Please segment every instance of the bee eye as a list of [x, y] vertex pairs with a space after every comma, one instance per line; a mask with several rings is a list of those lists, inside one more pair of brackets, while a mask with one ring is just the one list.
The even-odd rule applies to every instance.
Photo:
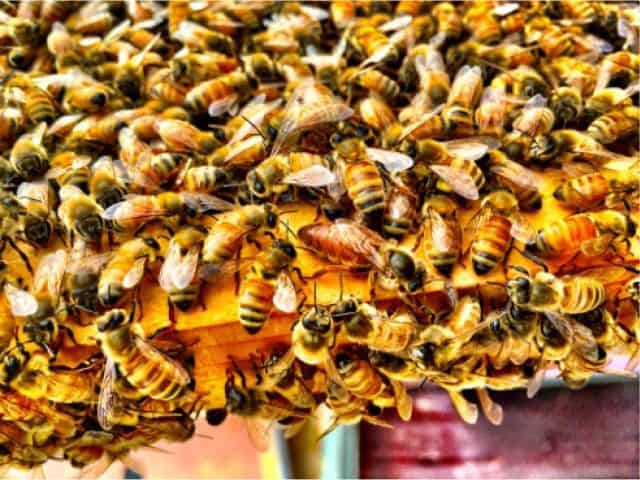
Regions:
[[145, 244], [150, 247], [154, 249], [158, 250], [160, 249], [160, 245], [159, 244], [155, 239], [151, 238], [145, 238], [144, 241]]
[[530, 287], [530, 280], [524, 277], [520, 277], [516, 279], [516, 283], [519, 288], [523, 290], [528, 290]]
[[379, 417], [382, 413], [382, 409], [378, 406], [370, 402], [367, 406], [367, 412], [370, 416], [375, 417]]
[[415, 268], [415, 264], [409, 256], [403, 252], [395, 251], [390, 255], [389, 261], [392, 271], [399, 277], [405, 279], [410, 279], [414, 277], [416, 271]]
[[216, 426], [220, 425], [227, 417], [227, 410], [223, 408], [219, 409], [211, 409], [206, 411], [206, 420], [209, 425]]
[[8, 379], [15, 377], [18, 373], [21, 367], [21, 362], [17, 357], [13, 355], [9, 355], [5, 361], [5, 369]]
[[220, 141], [220, 142], [224, 142], [226, 141], [226, 137], [225, 133], [222, 129], [218, 128], [215, 128], [213, 132], [216, 139]]
[[337, 367], [341, 369], [348, 367], [352, 362], [351, 358], [346, 354], [344, 353], [339, 353], [336, 357], [335, 359]]

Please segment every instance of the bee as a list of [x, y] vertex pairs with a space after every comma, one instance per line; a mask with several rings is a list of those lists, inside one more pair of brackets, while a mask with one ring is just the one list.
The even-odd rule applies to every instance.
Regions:
[[183, 311], [187, 310], [197, 298], [200, 290], [200, 279], [196, 276], [201, 250], [206, 234], [198, 228], [192, 227], [185, 227], [172, 236], [165, 259], [158, 278], [160, 286], [168, 293], [169, 302]]
[[97, 322], [98, 338], [104, 355], [116, 365], [118, 370], [131, 386], [135, 388], [143, 395], [155, 399], [168, 401], [176, 399], [186, 394], [191, 386], [192, 380], [189, 374], [180, 364], [158, 350], [140, 335], [133, 321], [132, 315], [127, 315], [126, 311], [118, 308], [105, 313]]
[[636, 225], [627, 215], [613, 210], [602, 210], [604, 211], [572, 215], [564, 219], [551, 222], [544, 226], [537, 232], [535, 244], [529, 249], [545, 257], [555, 257], [563, 255], [571, 255], [580, 252], [588, 256], [600, 256], [610, 248], [616, 251], [624, 247], [620, 243], [635, 235]]
[[56, 369], [50, 368], [48, 355], [42, 351], [28, 353], [22, 348], [18, 348], [12, 352], [4, 355], [1, 370], [2, 383], [9, 386], [14, 390], [32, 400], [40, 400], [44, 399], [59, 403], [78, 403], [91, 404], [97, 401], [95, 376], [93, 372]]
[[51, 166], [44, 178], [51, 179], [55, 179], [55, 182], [61, 187], [67, 185], [74, 186], [83, 191], [86, 192], [88, 188], [88, 184], [91, 173], [89, 166], [92, 159], [86, 155], [78, 155], [73, 152], [64, 152], [54, 156], [50, 162]]
[[580, 90], [574, 87], [564, 86], [554, 90], [550, 103], [551, 109], [555, 118], [556, 125], [559, 124], [564, 128], [569, 123], [575, 121], [580, 118], [583, 112], [583, 98]]
[[488, 160], [489, 170], [496, 179], [499, 184], [512, 192], [518, 200], [520, 208], [527, 211], [538, 210], [542, 209], [542, 196], [538, 187], [542, 182], [537, 173], [509, 159], [508, 156], [499, 150], [493, 150], [488, 153]]
[[383, 408], [387, 406], [395, 406], [399, 415], [403, 420], [407, 421], [411, 418], [413, 405], [411, 397], [407, 393], [403, 384], [399, 381], [386, 379], [380, 374], [375, 369], [367, 360], [361, 359], [348, 350], [344, 349], [336, 354], [335, 359], [331, 358], [325, 363], [329, 379], [344, 388], [355, 397], [365, 399]]
[[[554, 130], [548, 135], [541, 136], [535, 139], [530, 145], [530, 150], [524, 154], [535, 162], [542, 164], [546, 164], [550, 162], [559, 162], [563, 163], [579, 159], [594, 162], [599, 160], [613, 157], [599, 142], [586, 133], [577, 130], [567, 129], [561, 130]], [[511, 154], [510, 158], [515, 158]]]
[[270, 248], [258, 254], [247, 277], [241, 282], [238, 305], [238, 315], [240, 322], [248, 333], [253, 335], [258, 332], [271, 314], [274, 307], [283, 312], [288, 313], [295, 311], [296, 305], [296, 293], [295, 288], [288, 274], [289, 270], [301, 272], [291, 265], [297, 256], [295, 248], [291, 243], [285, 240], [275, 240]]
[[92, 242], [99, 242], [105, 227], [102, 207], [101, 207], [88, 195], [75, 186], [66, 185], [60, 189], [59, 194], [61, 201], [58, 211], [58, 216], [62, 225], [66, 230], [70, 245], [74, 234], [87, 241]]
[[374, 129], [380, 131], [384, 131], [396, 121], [395, 115], [385, 100], [377, 95], [373, 94], [359, 102], [356, 109], [358, 114], [362, 119], [365, 124]]
[[640, 65], [640, 56], [636, 53], [624, 51], [619, 51], [608, 54], [604, 57], [600, 63], [594, 88], [596, 92], [603, 88], [610, 87], [626, 88], [638, 79], [638, 69]]
[[416, 246], [420, 245], [425, 237], [424, 248], [425, 254], [439, 273], [446, 276], [450, 275], [460, 256], [462, 241], [462, 234], [456, 213], [457, 206], [454, 200], [447, 196], [439, 194], [431, 196], [424, 202], [422, 209], [422, 224], [416, 242]]
[[536, 137], [547, 134], [551, 131], [555, 122], [555, 116], [553, 112], [550, 108], [546, 107], [547, 99], [538, 94], [527, 101], [522, 111], [519, 116], [515, 118], [512, 125], [514, 130], [519, 133], [531, 137]]
[[585, 210], [603, 203], [607, 204], [612, 197], [619, 194], [632, 195], [636, 194], [640, 180], [640, 173], [634, 168], [622, 171], [608, 169], [601, 167], [597, 172], [585, 174], [566, 180], [553, 191], [553, 197], [564, 205], [576, 209]]
[[640, 108], [633, 105], [629, 105], [615, 110], [596, 118], [587, 128], [587, 133], [602, 144], [609, 144], [624, 138], [635, 133], [638, 129], [640, 125]]
[[[306, 364], [313, 365], [320, 365], [327, 361], [329, 355], [329, 351], [335, 343], [335, 337], [334, 322], [332, 314], [328, 309], [315, 303], [314, 306], [303, 313], [299, 319], [292, 328], [292, 352], [298, 360]], [[314, 287], [314, 296], [316, 291]]]
[[468, 31], [473, 32], [472, 38], [480, 43], [489, 45], [496, 44], [502, 39], [503, 33], [498, 18], [488, 11], [485, 5], [471, 6], [465, 13], [462, 19], [463, 25]]
[[49, 169], [49, 162], [47, 149], [43, 145], [43, 139], [47, 127], [45, 123], [41, 123], [30, 132], [23, 134], [13, 145], [9, 159], [15, 171], [27, 181], [32, 180], [43, 175]]
[[233, 55], [235, 51], [234, 41], [229, 35], [209, 29], [192, 21], [187, 20], [183, 20], [172, 33], [171, 37], [188, 47], [202, 51], [213, 50], [229, 56]]
[[180, 120], [167, 118], [156, 120], [155, 126], [155, 130], [158, 135], [171, 151], [188, 153], [192, 152], [205, 153], [210, 153], [220, 144], [211, 132], [203, 132], [187, 122]]
[[242, 72], [232, 72], [213, 79], [202, 82], [193, 87], [186, 96], [183, 105], [187, 110], [198, 114], [208, 112], [211, 117], [217, 117], [222, 115], [227, 112], [232, 111], [235, 106], [246, 99], [257, 86], [257, 82], [251, 77]]
[[121, 179], [125, 176], [125, 172], [117, 167], [113, 160], [109, 157], [100, 157], [91, 167], [91, 175], [89, 181], [88, 190], [98, 205], [105, 209], [109, 208], [112, 205], [122, 201], [127, 192], [125, 184]]
[[65, 145], [68, 149], [76, 151], [83, 149], [96, 150], [101, 151], [105, 146], [117, 144], [119, 131], [125, 126], [125, 122], [115, 113], [110, 114], [97, 114], [89, 116], [76, 124], [71, 131], [71, 134], [66, 138]]
[[365, 345], [370, 349], [390, 353], [400, 353], [409, 349], [418, 336], [420, 328], [415, 317], [411, 313], [400, 311], [395, 313], [391, 316], [367, 303], [358, 302], [355, 311], [340, 311], [341, 333], [350, 342]]
[[114, 232], [132, 232], [142, 229], [147, 223], [160, 219], [172, 224], [172, 219], [178, 220], [189, 217], [193, 218], [199, 214], [212, 211], [223, 211], [231, 209], [232, 205], [225, 201], [205, 194], [182, 192], [177, 193], [168, 191], [153, 195], [138, 195], [112, 205], [104, 211], [104, 218], [110, 221]]
[[29, 292], [19, 287], [17, 281], [10, 275], [8, 264], [0, 259], [0, 282], [5, 300], [0, 303], [0, 311], [2, 315], [0, 326], [0, 346], [3, 352], [9, 347], [15, 335], [16, 322], [14, 317], [21, 317], [33, 314], [38, 309], [38, 303], [36, 298]]
[[106, 446], [114, 440], [114, 436], [112, 433], [96, 430], [86, 430], [82, 435], [65, 445], [63, 456], [75, 468], [79, 468], [86, 469], [87, 466], [95, 463], [102, 459], [106, 454], [105, 450]]
[[[588, 97], [593, 93], [596, 84], [597, 68], [590, 63], [584, 61], [580, 58], [571, 56], [554, 58], [541, 64], [541, 71], [545, 73], [549, 78], [551, 83], [557, 88], [562, 84], [577, 89], [584, 98]], [[542, 94], [548, 96], [547, 92]]]
[[207, 159], [208, 165], [223, 166], [231, 168], [245, 169], [254, 167], [262, 162], [267, 155], [268, 147], [265, 143], [264, 139], [258, 135], [253, 135], [232, 143], [231, 142], [215, 150]]
[[441, 114], [446, 130], [452, 134], [459, 137], [470, 136], [473, 134], [474, 125], [473, 118], [473, 110], [478, 103], [482, 95], [483, 85], [482, 77], [480, 68], [466, 65], [459, 70], [454, 79], [444, 108]]
[[386, 237], [400, 239], [404, 238], [412, 227], [416, 216], [416, 206], [417, 200], [414, 194], [403, 185], [398, 185], [391, 188], [387, 195], [387, 202], [383, 218], [382, 231]]
[[451, 3], [447, 2], [436, 4], [432, 10], [432, 14], [435, 18], [437, 22], [439, 36], [443, 37], [446, 42], [452, 42], [458, 39], [462, 34], [464, 28], [462, 18], [457, 11], [455, 6]]
[[[18, 221], [20, 230], [28, 241], [40, 246], [47, 245], [57, 225], [54, 208], [54, 195], [49, 185], [44, 182], [23, 182], [18, 187], [16, 194], [16, 200], [25, 208], [24, 214], [18, 210], [13, 213], [7, 212], [9, 215], [13, 215], [17, 212], [19, 217]], [[10, 201], [4, 205], [11, 210], [10, 205], [14, 202]]]
[[489, 86], [499, 91], [517, 97], [526, 97], [531, 98], [538, 94], [548, 98], [551, 96], [551, 88], [545, 80], [543, 76], [533, 68], [526, 65], [520, 65], [516, 68], [502, 73], [494, 77]]
[[187, 49], [183, 49], [174, 55], [170, 63], [171, 73], [173, 80], [181, 84], [189, 86], [198, 84], [208, 79], [214, 78], [222, 74], [227, 74], [237, 68], [238, 64], [236, 59], [219, 53], [210, 51], [204, 52], [191, 51]]
[[396, 82], [379, 71], [374, 69], [369, 69], [361, 70], [355, 66], [344, 70], [338, 79], [338, 88], [343, 94], [353, 93], [353, 87], [359, 87], [370, 92], [379, 95], [392, 104], [396, 101], [401, 91], [400, 87]]
[[305, 384], [301, 374], [300, 367], [295, 361], [297, 357], [290, 349], [283, 352], [279, 349], [275, 349], [262, 364], [259, 368], [260, 370], [260, 380], [257, 384], [257, 388], [274, 391], [288, 400], [297, 408], [308, 409], [312, 409], [316, 407], [316, 402], [311, 391]]
[[126, 290], [133, 288], [139, 284], [144, 274], [147, 263], [156, 262], [160, 249], [158, 242], [152, 238], [136, 238], [120, 245], [101, 273], [98, 285], [98, 298], [101, 304], [108, 307], [118, 304], [122, 299]]
[[406, 57], [398, 74], [398, 77], [403, 87], [413, 90], [417, 89], [419, 93], [424, 92], [431, 106], [439, 105], [445, 102], [449, 94], [450, 80], [442, 55], [437, 48], [430, 44], [420, 44], [413, 48]]
[[476, 126], [479, 134], [496, 136], [500, 138], [504, 136], [508, 115], [512, 109], [507, 95], [491, 87], [489, 87], [484, 90], [477, 109], [474, 114]]
[[604, 115], [618, 108], [624, 108], [632, 103], [630, 98], [640, 90], [640, 82], [636, 82], [624, 89], [616, 87], [609, 87], [600, 89], [594, 92], [585, 102], [584, 114], [588, 121], [592, 121], [602, 115]]
[[505, 190], [497, 190], [487, 195], [483, 200], [480, 209], [472, 219], [467, 227], [471, 234], [472, 239], [469, 247], [474, 271], [480, 275], [486, 274], [503, 261], [511, 246], [513, 238], [527, 244], [533, 243], [536, 237], [535, 230], [520, 213], [518, 200], [513, 194]]
[[220, 167], [204, 165], [206, 166], [199, 166], [186, 168], [181, 183], [185, 191], [195, 193], [204, 193], [211, 194], [219, 191], [224, 188], [230, 181], [230, 175], [228, 171]]
[[[360, 224], [344, 219], [338, 219], [332, 224], [315, 223], [307, 225], [298, 230], [298, 238], [317, 255], [335, 264], [351, 270], [372, 269], [372, 277], [376, 277], [377, 273], [382, 274], [384, 278], [391, 279], [392, 288], [399, 289], [409, 292], [414, 292], [420, 289], [424, 285], [426, 274], [425, 267], [405, 251], [387, 242], [375, 232]], [[370, 278], [371, 288], [375, 285], [374, 278]]]

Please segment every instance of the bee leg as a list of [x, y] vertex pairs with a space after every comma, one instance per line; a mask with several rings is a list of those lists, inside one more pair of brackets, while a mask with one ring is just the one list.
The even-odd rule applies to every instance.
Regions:
[[292, 267], [291, 269], [298, 277], [300, 281], [304, 284], [308, 283], [307, 282], [299, 267]]
[[373, 269], [369, 272], [368, 278], [369, 292], [370, 303], [375, 307], [376, 299], [375, 301], [376, 296], [375, 289], [376, 291], [377, 275], [377, 271]]
[[167, 296], [168, 317], [171, 324], [171, 325], [175, 325], [175, 312], [174, 307], [172, 303]]
[[[33, 276], [34, 272], [29, 260], [28, 256], [22, 251], [10, 237], [6, 237], [5, 240], [10, 246], [19, 256], [25, 265], [30, 274]], [[4, 244], [3, 247], [4, 250]]]
[[72, 330], [68, 327], [63, 325], [59, 325], [59, 329], [64, 332], [75, 345], [79, 345]]
[[424, 224], [423, 222], [420, 226], [416, 235], [416, 239], [411, 251], [416, 252], [419, 247], [422, 243], [422, 242], [424, 235]]
[[230, 355], [227, 356], [232, 364], [234, 371], [237, 373], [241, 380], [242, 386], [245, 390], [247, 387], [246, 378], [243, 371], [240, 369], [235, 359]]
[[302, 297], [296, 308], [296, 312], [300, 315], [303, 308], [308, 297], [307, 296], [304, 292], [303, 290], [302, 292]]

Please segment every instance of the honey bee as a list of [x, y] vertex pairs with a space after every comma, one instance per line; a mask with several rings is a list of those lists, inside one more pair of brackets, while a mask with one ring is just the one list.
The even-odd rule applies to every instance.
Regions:
[[457, 206], [454, 200], [444, 195], [433, 195], [424, 202], [422, 209], [422, 224], [416, 242], [416, 246], [420, 245], [425, 237], [424, 248], [425, 254], [439, 273], [446, 276], [450, 275], [460, 256], [462, 242], [461, 231], [456, 214]]
[[190, 152], [209, 153], [215, 149], [219, 144], [213, 133], [209, 132], [203, 132], [185, 121], [167, 118], [157, 120], [155, 126], [155, 131], [171, 151], [182, 152]]
[[502, 39], [503, 33], [498, 18], [487, 11], [486, 5], [479, 5], [477, 6], [471, 6], [465, 13], [463, 17], [463, 26], [469, 31], [473, 32], [472, 38], [480, 43], [490, 45], [498, 43]]
[[400, 353], [409, 349], [418, 336], [420, 328], [415, 317], [411, 313], [400, 311], [390, 316], [367, 303], [358, 302], [356, 309], [352, 311], [341, 311], [339, 317], [342, 327], [341, 332], [350, 342], [365, 345], [370, 349], [390, 353]]
[[384, 99], [374, 94], [372, 94], [358, 103], [357, 111], [364, 123], [373, 128], [380, 131], [384, 131], [385, 130], [396, 121], [395, 115]]
[[88, 190], [98, 205], [105, 209], [121, 201], [127, 193], [126, 185], [122, 180], [125, 175], [124, 169], [119, 169], [110, 157], [100, 157], [91, 167], [91, 176], [89, 181]]
[[480, 275], [488, 273], [503, 261], [510, 248], [513, 238], [526, 244], [534, 243], [536, 237], [535, 230], [520, 213], [518, 200], [514, 195], [505, 190], [498, 190], [487, 195], [483, 200], [480, 209], [467, 226], [467, 230], [471, 232], [472, 239], [469, 247], [474, 271]]
[[587, 133], [602, 144], [609, 144], [634, 134], [638, 129], [640, 125], [640, 108], [633, 105], [629, 105], [610, 112], [597, 118], [591, 123], [587, 129]]
[[17, 286], [17, 282], [9, 273], [9, 267], [6, 262], [0, 260], [0, 282], [6, 301], [0, 304], [2, 315], [0, 326], [0, 346], [4, 352], [10, 345], [14, 337], [16, 324], [14, 317], [22, 317], [35, 313], [38, 307], [38, 301], [31, 293]]
[[258, 332], [271, 314], [274, 307], [283, 312], [290, 313], [296, 310], [296, 294], [295, 287], [288, 274], [289, 270], [300, 272], [297, 268], [291, 266], [297, 255], [295, 248], [291, 243], [285, 240], [275, 240], [270, 248], [258, 254], [249, 273], [241, 283], [238, 304], [238, 315], [240, 322], [248, 333], [252, 335]]
[[208, 165], [223, 166], [231, 168], [245, 169], [253, 167], [261, 163], [267, 155], [268, 147], [262, 137], [258, 135], [254, 135], [231, 143], [231, 142], [215, 150], [207, 159]]
[[202, 51], [213, 50], [228, 55], [233, 55], [235, 50], [233, 39], [228, 35], [224, 33], [215, 31], [188, 20], [183, 20], [171, 34], [172, 38], [191, 48]]
[[338, 219], [333, 223], [329, 224], [317, 223], [307, 225], [298, 230], [298, 238], [317, 255], [349, 270], [369, 269], [373, 268], [370, 280], [370, 287], [374, 287], [377, 274], [381, 274], [384, 279], [390, 279], [392, 284], [391, 288], [398, 289], [408, 292], [414, 292], [420, 289], [424, 285], [426, 274], [425, 267], [408, 253], [387, 242], [375, 232], [360, 224], [344, 219]]
[[640, 179], [640, 175], [635, 168], [622, 171], [607, 169], [602, 167], [596, 172], [588, 173], [566, 180], [553, 191], [553, 197], [564, 205], [576, 209], [585, 210], [603, 203], [607, 205], [612, 199], [620, 194], [629, 195], [635, 195], [638, 189], [638, 183]]
[[551, 99], [550, 106], [555, 117], [556, 124], [560, 123], [563, 128], [569, 123], [578, 119], [583, 114], [583, 99], [580, 90], [574, 87], [564, 86], [554, 90], [553, 95]]
[[492, 135], [501, 138], [504, 134], [507, 117], [512, 108], [509, 104], [507, 96], [503, 93], [491, 87], [489, 87], [484, 90], [478, 106], [475, 112], [475, 123], [479, 134], [484, 135]]
[[40, 400], [44, 399], [59, 403], [82, 403], [91, 404], [97, 401], [95, 376], [93, 372], [57, 369], [53, 370], [49, 363], [48, 355], [43, 351], [28, 353], [22, 348], [18, 348], [11, 353], [5, 354], [3, 358], [1, 378], [3, 383], [28, 398], [35, 400]]
[[613, 87], [626, 88], [638, 79], [638, 68], [640, 65], [640, 56], [636, 53], [622, 51], [618, 51], [608, 54], [603, 58], [597, 71], [597, 78], [594, 88], [595, 92], [607, 87]]
[[412, 227], [416, 216], [416, 206], [417, 200], [412, 192], [411, 192], [403, 185], [398, 185], [391, 188], [387, 195], [387, 202], [383, 218], [382, 231], [386, 237], [400, 239], [404, 238]]
[[381, 407], [395, 406], [399, 415], [403, 420], [407, 421], [411, 418], [413, 405], [411, 397], [407, 393], [403, 384], [395, 380], [386, 379], [376, 371], [374, 367], [366, 360], [359, 358], [351, 352], [344, 349], [336, 354], [335, 358], [330, 358], [325, 365], [330, 380], [337, 383], [356, 397], [371, 401], [372, 403]]
[[542, 207], [542, 197], [538, 186], [542, 183], [537, 173], [509, 159], [504, 153], [499, 150], [493, 150], [488, 153], [488, 163], [490, 172], [494, 175], [500, 185], [510, 190], [517, 197], [521, 210], [540, 210]]
[[43, 145], [43, 139], [47, 127], [45, 123], [41, 123], [30, 132], [23, 134], [13, 145], [9, 159], [15, 171], [27, 181], [33, 180], [43, 175], [48, 170], [49, 166], [48, 154], [47, 150]]
[[279, 220], [277, 211], [273, 205], [268, 203], [261, 205], [248, 205], [237, 208], [223, 215], [210, 229], [204, 241], [201, 254], [203, 264], [205, 264], [205, 269], [213, 273], [234, 257], [241, 248], [245, 237], [249, 238], [263, 229], [274, 229], [277, 225]]
[[555, 120], [555, 116], [553, 112], [550, 108], [546, 107], [547, 99], [540, 95], [536, 95], [527, 101], [522, 111], [519, 116], [515, 118], [512, 125], [514, 130], [519, 133], [531, 137], [537, 137], [549, 133], [553, 127]]
[[[546, 164], [550, 162], [568, 162], [572, 160], [584, 160], [588, 162], [596, 162], [599, 160], [615, 157], [609, 152], [596, 140], [584, 132], [570, 129], [564, 129], [562, 130], [553, 130], [549, 135], [545, 135], [537, 138], [530, 145], [529, 151], [524, 154], [535, 162], [542, 164]], [[511, 159], [515, 157], [510, 154]]]
[[404, 87], [412, 90], [416, 89], [420, 92], [425, 92], [428, 99], [431, 105], [439, 105], [445, 102], [449, 94], [450, 80], [442, 55], [437, 48], [430, 44], [420, 44], [415, 47], [408, 53], [398, 74], [398, 78]]
[[457, 11], [455, 6], [447, 1], [434, 6], [432, 10], [432, 14], [436, 19], [438, 27], [438, 34], [447, 42], [451, 42], [457, 40], [462, 34], [464, 28], [463, 25], [462, 18]]
[[400, 86], [396, 82], [379, 71], [374, 69], [366, 69], [362, 70], [356, 67], [346, 69], [342, 72], [338, 80], [338, 88], [342, 93], [354, 95], [353, 91], [356, 86], [369, 92], [379, 95], [389, 102], [394, 104], [401, 92]]
[[200, 251], [205, 238], [204, 232], [194, 227], [185, 227], [176, 233], [172, 238], [169, 245], [165, 261], [162, 267], [158, 278], [160, 286], [168, 293], [169, 302], [184, 312], [190, 307], [198, 296], [200, 289], [200, 278], [196, 276], [200, 255]]
[[231, 209], [232, 205], [221, 199], [204, 194], [183, 192], [178, 193], [166, 191], [155, 195], [137, 195], [112, 205], [104, 211], [104, 218], [110, 221], [112, 229], [118, 232], [133, 232], [141, 229], [149, 222], [164, 219], [167, 223], [172, 223], [172, 219], [181, 219], [212, 211], [223, 211]]
[[303, 313], [292, 329], [292, 351], [296, 358], [305, 364], [316, 365], [321, 365], [328, 359], [330, 349], [335, 343], [335, 339], [334, 322], [330, 311], [324, 307], [317, 305]]
[[58, 211], [58, 216], [62, 225], [66, 229], [68, 241], [71, 245], [74, 233], [86, 241], [93, 242], [99, 242], [102, 236], [104, 229], [104, 220], [102, 208], [91, 197], [75, 186], [65, 185], [60, 190], [59, 194], [61, 201]]
[[195, 85], [208, 79], [216, 77], [222, 74], [230, 73], [238, 66], [237, 62], [234, 58], [215, 52], [200, 52], [183, 49], [175, 54], [171, 61], [171, 74], [173, 79], [177, 82], [184, 85]]
[[7, 107], [0, 109], [0, 142], [8, 147], [8, 145], [13, 143], [17, 137], [23, 130], [25, 122], [25, 117], [20, 109], [11, 107]]
[[548, 98], [552, 95], [550, 87], [542, 75], [533, 68], [526, 65], [520, 65], [516, 68], [502, 73], [494, 77], [490, 84], [491, 87], [501, 92], [512, 95], [516, 97], [526, 97], [531, 98], [538, 94]]
[[[596, 85], [597, 69], [594, 65], [583, 60], [579, 57], [575, 57], [571, 56], [554, 58], [549, 61], [541, 63], [541, 71], [545, 73], [549, 78], [551, 83], [557, 88], [563, 84], [579, 91], [582, 96], [586, 98], [592, 94]], [[543, 95], [548, 96], [544, 92]]]
[[636, 82], [624, 89], [616, 87], [611, 87], [603, 88], [594, 92], [591, 96], [586, 99], [584, 113], [588, 120], [592, 121], [600, 116], [608, 113], [617, 108], [624, 107], [631, 104], [630, 98], [640, 90], [640, 82]]
[[97, 83], [78, 89], [74, 89], [66, 92], [63, 100], [62, 107], [63, 111], [67, 113], [95, 113], [107, 109], [114, 98], [114, 92], [106, 84]]
[[541, 228], [537, 233], [535, 244], [531, 249], [537, 254], [548, 257], [564, 255], [571, 255], [580, 252], [588, 256], [597, 256], [601, 255], [611, 248], [615, 251], [622, 250], [627, 239], [635, 235], [636, 225], [627, 215], [613, 210], [605, 210], [598, 212], [572, 215], [564, 219], [551, 222]]
[[451, 135], [459, 137], [471, 136], [474, 130], [473, 111], [480, 99], [482, 94], [483, 86], [482, 76], [480, 68], [466, 65], [459, 70], [454, 79], [444, 108], [441, 115], [446, 129]]
[[160, 37], [159, 33], [144, 49], [129, 58], [124, 54], [119, 58], [118, 65], [113, 80], [113, 86], [116, 92], [125, 97], [135, 101], [139, 100], [143, 92], [144, 86], [145, 70], [147, 66], [160, 63], [161, 59], [159, 55], [150, 52]]
[[16, 199], [24, 208], [24, 212], [19, 208], [11, 213], [12, 200], [6, 200], [5, 206], [8, 215], [18, 215], [18, 219], [19, 230], [26, 240], [34, 244], [42, 246], [47, 244], [55, 230], [57, 224], [53, 207], [54, 203], [54, 196], [52, 191], [47, 183], [39, 181], [40, 182], [22, 182], [18, 187], [16, 194]]
[[311, 409], [315, 408], [316, 402], [310, 389], [305, 385], [304, 380], [301, 375], [300, 367], [295, 361], [297, 357], [290, 349], [283, 352], [276, 348], [260, 366], [260, 380], [257, 384], [257, 388], [274, 391], [288, 400], [296, 407], [306, 409]]
[[101, 304], [105, 306], [113, 306], [120, 302], [126, 291], [137, 286], [142, 279], [147, 263], [152, 263], [156, 261], [160, 248], [158, 242], [152, 238], [137, 238], [122, 244], [102, 271], [98, 285], [98, 297]]
[[202, 82], [192, 88], [186, 96], [183, 105], [188, 111], [199, 113], [207, 112], [212, 117], [217, 117], [222, 115], [227, 112], [233, 112], [239, 103], [247, 99], [250, 94], [257, 86], [256, 80], [242, 72], [232, 72], [213, 79]]
[[126, 310], [116, 309], [106, 313], [97, 321], [98, 339], [103, 352], [106, 358], [111, 359], [127, 382], [143, 395], [154, 399], [170, 401], [185, 395], [191, 386], [192, 380], [189, 374], [180, 364], [158, 350], [140, 335], [133, 321], [132, 315], [127, 315]]

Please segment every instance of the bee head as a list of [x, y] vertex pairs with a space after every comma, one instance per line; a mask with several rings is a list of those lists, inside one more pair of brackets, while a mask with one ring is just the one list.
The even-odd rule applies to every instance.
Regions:
[[226, 418], [228, 413], [225, 407], [218, 409], [210, 409], [206, 411], [206, 420], [209, 425], [216, 426], [220, 425]]
[[50, 317], [39, 319], [27, 319], [24, 324], [23, 329], [25, 335], [29, 340], [39, 344], [47, 344], [51, 343], [57, 332], [57, 323]]
[[635, 222], [628, 216], [627, 217], [627, 232], [626, 232], [629, 237], [634, 237], [637, 229], [637, 226]]
[[333, 326], [333, 320], [327, 309], [320, 307], [312, 308], [305, 313], [302, 318], [302, 325], [306, 330], [320, 334], [324, 334], [330, 331]]
[[249, 400], [247, 393], [241, 389], [236, 387], [232, 382], [228, 382], [225, 388], [227, 409], [232, 412], [241, 411], [248, 404]]
[[124, 325], [128, 323], [129, 317], [124, 310], [120, 309], [116, 309], [111, 311], [100, 319], [97, 324], [97, 328], [99, 332], [113, 331]]
[[139, 100], [141, 86], [140, 81], [135, 75], [126, 75], [116, 79], [115, 84], [116, 89], [125, 96], [133, 100]]
[[271, 204], [265, 204], [264, 206], [266, 217], [266, 223], [268, 227], [272, 229], [276, 227], [278, 222], [278, 215], [275, 210], [275, 207]]
[[3, 364], [3, 380], [7, 383], [9, 382], [19, 374], [23, 367], [26, 362], [27, 358], [22, 355], [18, 354], [10, 354], [4, 357]]
[[296, 255], [296, 250], [292, 243], [286, 240], [279, 239], [273, 242], [273, 248], [282, 251], [285, 255], [291, 259], [295, 259], [297, 254]]
[[523, 94], [527, 97], [533, 97], [538, 94], [549, 97], [549, 88], [545, 83], [538, 79], [534, 77], [528, 77], [522, 81], [522, 90]]
[[48, 243], [52, 232], [51, 224], [46, 220], [29, 214], [24, 221], [24, 233], [27, 239], [32, 242], [42, 246]]
[[358, 307], [357, 303], [353, 298], [349, 298], [349, 299], [337, 302], [332, 308], [331, 312], [334, 322], [338, 323], [343, 322], [347, 322], [357, 311]]
[[264, 180], [261, 176], [258, 171], [254, 169], [250, 171], [247, 175], [247, 181], [249, 190], [252, 195], [258, 198], [267, 198], [271, 194], [271, 190], [269, 185]]
[[432, 365], [434, 360], [434, 354], [436, 347], [433, 343], [428, 342], [418, 346], [413, 349], [411, 355], [413, 359], [417, 361], [424, 366]]
[[408, 281], [406, 286], [409, 292], [415, 292], [423, 287], [426, 277], [427, 273], [425, 267], [419, 263], [416, 268], [414, 274]]
[[98, 241], [102, 234], [104, 227], [104, 222], [101, 216], [97, 214], [91, 214], [80, 219], [76, 222], [76, 226], [78, 231], [82, 236], [91, 241]]
[[344, 371], [349, 369], [353, 364], [353, 360], [350, 355], [344, 352], [341, 352], [336, 355], [335, 359], [336, 365], [339, 371]]

